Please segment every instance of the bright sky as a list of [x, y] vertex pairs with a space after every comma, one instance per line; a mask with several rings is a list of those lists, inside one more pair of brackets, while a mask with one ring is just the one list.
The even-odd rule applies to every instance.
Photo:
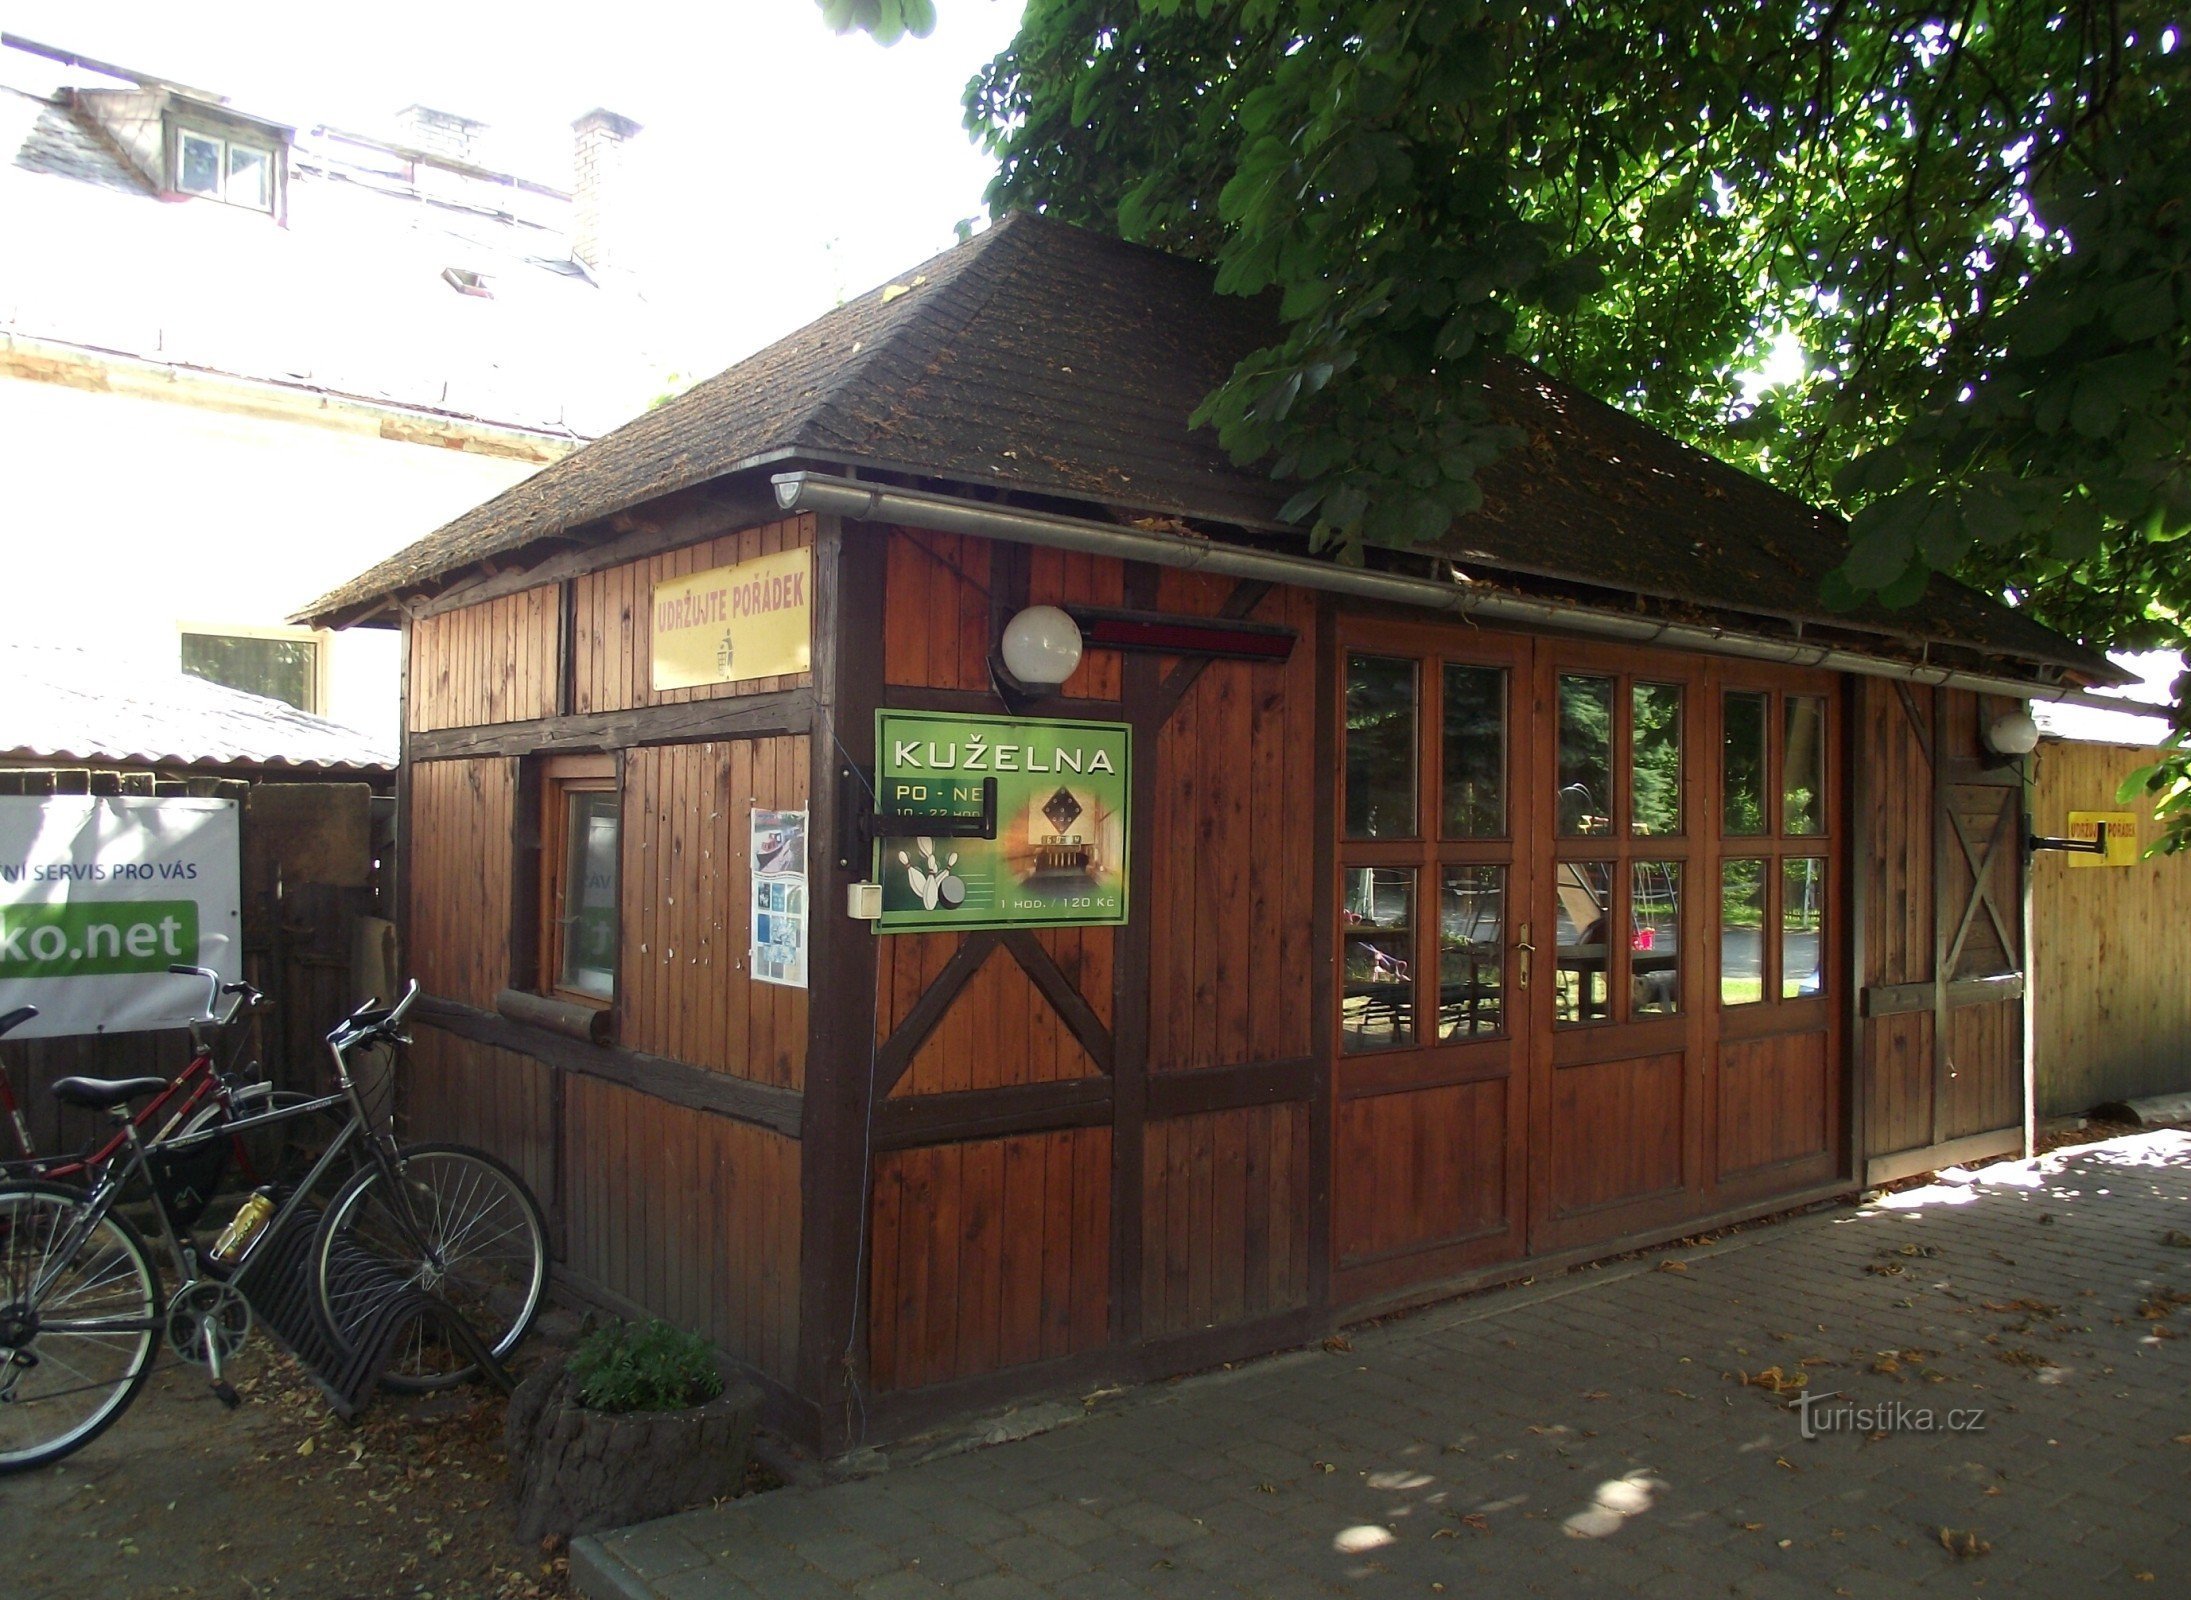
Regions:
[[950, 245], [957, 220], [979, 215], [991, 165], [961, 128], [960, 93], [970, 74], [1012, 38], [1023, 0], [946, 0], [934, 35], [883, 49], [863, 35], [832, 35], [813, 0], [721, 0], [685, 6], [654, 0], [314, 7], [260, 0], [227, 0], [215, 11], [158, 0], [0, 0], [0, 28], [42, 43], [226, 95], [242, 109], [294, 123], [386, 134], [398, 109], [415, 101], [490, 123], [482, 160], [566, 188], [570, 180], [571, 120], [600, 105], [644, 124], [631, 148], [633, 265], [670, 324], [662, 353], [690, 376], [705, 376]]

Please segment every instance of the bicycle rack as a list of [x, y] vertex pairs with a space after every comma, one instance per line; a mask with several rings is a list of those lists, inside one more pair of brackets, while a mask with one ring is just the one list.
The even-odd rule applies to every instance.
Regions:
[[444, 1337], [506, 1393], [515, 1384], [469, 1323], [438, 1294], [413, 1286], [385, 1261], [353, 1246], [342, 1246], [330, 1266], [344, 1292], [378, 1284], [386, 1294], [359, 1331], [352, 1354], [345, 1356], [332, 1341], [319, 1316], [310, 1271], [311, 1246], [317, 1234], [320, 1211], [301, 1205], [276, 1232], [256, 1247], [232, 1281], [280, 1343], [312, 1374], [338, 1415], [351, 1421], [370, 1395], [395, 1348], [421, 1318], [436, 1325]]

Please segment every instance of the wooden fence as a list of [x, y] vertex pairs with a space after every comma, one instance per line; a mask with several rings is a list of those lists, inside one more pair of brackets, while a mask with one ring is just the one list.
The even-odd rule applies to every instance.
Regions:
[[[2041, 1117], [2077, 1114], [2111, 1101], [2191, 1088], [2191, 854], [2142, 859], [2132, 867], [2087, 868], [2061, 852], [2039, 852], [2031, 871], [2033, 1029], [2037, 1110]], [[2154, 841], [2157, 831], [2148, 809], [2118, 806], [2114, 796], [2123, 777], [2159, 754], [2140, 747], [2049, 739], [2036, 754], [2031, 823], [2039, 834], [2066, 836], [2070, 810], [2136, 811], [2140, 852]]]

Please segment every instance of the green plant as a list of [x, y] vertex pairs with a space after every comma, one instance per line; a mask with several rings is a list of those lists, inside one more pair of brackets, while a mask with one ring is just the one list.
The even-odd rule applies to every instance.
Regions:
[[566, 1361], [566, 1370], [573, 1376], [581, 1404], [606, 1412], [677, 1410], [703, 1403], [722, 1393], [722, 1382], [712, 1342], [656, 1318], [643, 1324], [614, 1321], [583, 1337]]

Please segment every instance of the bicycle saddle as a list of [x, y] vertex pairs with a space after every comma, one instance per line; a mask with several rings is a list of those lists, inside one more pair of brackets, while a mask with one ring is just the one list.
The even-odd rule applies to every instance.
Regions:
[[0, 1015], [0, 1035], [4, 1035], [39, 1015], [38, 1008], [34, 1006], [23, 1006]]
[[145, 1076], [113, 1080], [84, 1077], [67, 1077], [55, 1081], [49, 1089], [53, 1097], [64, 1104], [92, 1110], [107, 1109], [166, 1088], [169, 1080], [160, 1077]]

